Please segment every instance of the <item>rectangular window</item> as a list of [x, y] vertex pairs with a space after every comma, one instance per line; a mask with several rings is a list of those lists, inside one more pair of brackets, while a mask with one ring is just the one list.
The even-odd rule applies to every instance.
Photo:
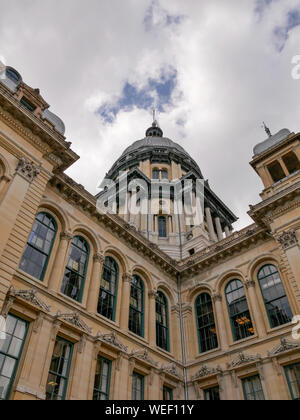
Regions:
[[295, 364], [291, 365], [285, 367], [285, 372], [290, 391], [292, 399], [295, 400], [300, 400], [300, 363]]
[[69, 377], [71, 362], [73, 350], [73, 344], [57, 336], [56, 340], [53, 353], [49, 372], [48, 377], [46, 391], [46, 400], [64, 400], [66, 393]]
[[300, 170], [300, 163], [295, 153], [294, 152], [290, 152], [282, 157], [283, 160], [290, 174], [292, 174]]
[[166, 386], [163, 386], [163, 400], [173, 400], [173, 390], [170, 388]]
[[5, 340], [0, 340], [0, 400], [9, 400], [11, 390], [21, 356], [28, 329], [28, 323], [25, 321], [9, 314], [6, 319], [6, 336]]
[[144, 400], [144, 376], [141, 375], [135, 372], [133, 372], [132, 379], [132, 400]]
[[216, 401], [220, 400], [220, 395], [219, 386], [217, 386], [207, 389], [204, 390], [204, 399], [207, 400], [216, 400]]
[[277, 161], [274, 162], [268, 166], [268, 169], [271, 176], [274, 182], [275, 183], [286, 177], [286, 176], [279, 162]]
[[96, 372], [95, 379], [93, 396], [93, 400], [109, 400], [110, 381], [111, 373], [111, 361], [99, 356], [97, 362]]
[[29, 111], [34, 112], [36, 108], [36, 106], [31, 103], [28, 99], [23, 96], [20, 101], [20, 103], [26, 107]]
[[245, 400], [263, 400], [265, 399], [264, 394], [261, 383], [260, 377], [258, 375], [254, 375], [256, 376], [249, 377], [242, 380], [244, 395]]

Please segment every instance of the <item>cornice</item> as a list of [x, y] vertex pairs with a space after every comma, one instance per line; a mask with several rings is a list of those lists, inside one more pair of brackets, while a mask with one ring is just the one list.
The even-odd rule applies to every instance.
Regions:
[[130, 225], [117, 215], [107, 214], [100, 214], [97, 210], [96, 203], [97, 199], [83, 187], [65, 174], [56, 174], [50, 182], [51, 186], [67, 201], [73, 205], [88, 213], [90, 217], [107, 229], [108, 229], [115, 235], [144, 256], [148, 258], [165, 273], [172, 278], [176, 278], [180, 274], [183, 278], [206, 269], [212, 265], [217, 264], [236, 253], [238, 253], [261, 240], [269, 240], [265, 229], [255, 224], [250, 225], [239, 232], [236, 232], [229, 237], [211, 246], [206, 248], [189, 258], [179, 263], [171, 258], [154, 244], [147, 239], [132, 226]]
[[51, 128], [35, 115], [28, 110], [23, 106], [19, 102], [4, 85], [0, 84], [0, 118], [16, 132], [36, 147], [40, 151], [43, 153], [45, 159], [52, 163], [56, 167], [60, 164], [60, 170], [63, 171], [79, 159], [78, 155], [70, 149], [71, 143], [65, 141], [65, 137]]
[[[293, 208], [300, 206], [300, 185], [300, 181], [283, 190], [255, 205], [250, 205], [250, 211], [248, 211], [249, 216], [254, 220], [257, 224], [266, 226], [274, 217], [281, 215]], [[291, 201], [297, 197], [299, 195], [299, 200]], [[287, 207], [285, 204], [288, 202]]]

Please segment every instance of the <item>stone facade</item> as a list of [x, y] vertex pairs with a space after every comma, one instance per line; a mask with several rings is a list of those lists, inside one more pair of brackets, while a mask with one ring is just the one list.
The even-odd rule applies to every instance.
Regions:
[[[218, 201], [220, 209], [213, 224], [208, 208], [203, 226], [193, 234], [195, 253], [190, 256], [183, 251], [181, 258], [171, 256], [175, 248], [164, 247], [155, 235], [157, 229], [152, 229], [152, 235], [140, 225], [119, 215], [100, 214], [97, 210], [97, 199], [65, 174], [64, 170], [78, 159], [63, 135], [42, 113], [48, 106], [37, 91], [30, 89], [23, 82], [15, 91], [0, 83], [0, 312], [3, 317], [12, 316], [27, 322], [27, 333], [10, 380], [6, 398], [17, 400], [45, 400], [52, 358], [57, 336], [73, 344], [73, 349], [64, 396], [65, 400], [93, 399], [98, 356], [111, 362], [109, 399], [131, 400], [134, 372], [144, 377], [144, 399], [163, 400], [163, 387], [170, 389], [174, 399], [205, 399], [207, 389], [218, 387], [220, 399], [245, 399], [244, 379], [258, 375], [264, 399], [292, 399], [285, 368], [300, 362], [300, 342], [292, 338], [292, 320], [273, 327], [264, 301], [258, 278], [261, 269], [267, 265], [275, 267], [280, 278], [293, 316], [300, 313], [300, 173], [284, 166], [285, 177], [275, 184], [267, 168], [275, 160], [285, 166], [282, 157], [293, 151], [300, 161], [300, 134], [291, 134], [254, 157], [251, 164], [265, 183], [261, 202], [251, 207], [249, 213], [255, 223], [238, 232], [232, 232], [230, 224], [235, 216]], [[57, 231], [41, 281], [19, 268], [36, 215], [44, 212], [55, 220]], [[60, 291], [72, 241], [75, 236], [83, 237], [89, 248], [84, 287], [80, 301], [75, 300]], [[233, 280], [239, 280], [243, 286], [253, 327], [250, 335], [237, 341], [234, 337], [227, 306], [227, 286]], [[97, 308], [103, 265], [107, 256], [112, 257], [118, 265], [118, 283], [113, 321], [98, 313]], [[203, 292], [211, 297], [215, 323], [216, 347], [204, 352], [200, 351], [195, 301]], [[144, 282], [143, 334], [139, 335], [128, 330], [131, 281], [136, 274]], [[159, 291], [167, 298], [169, 346], [167, 350], [157, 346], [156, 327], [156, 300]], [[151, 177], [150, 171], [158, 166], [169, 169], [169, 178], [185, 177], [185, 173], [174, 160], [162, 165], [147, 160], [139, 161], [139, 171]], [[20, 101], [28, 90], [37, 110], [32, 114]], [[0, 366], [0, 382], [5, 369]]]

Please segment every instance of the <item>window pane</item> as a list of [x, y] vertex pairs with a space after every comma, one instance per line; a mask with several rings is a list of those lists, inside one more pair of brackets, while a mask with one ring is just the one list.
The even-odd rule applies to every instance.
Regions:
[[133, 332], [138, 335], [143, 336], [144, 309], [144, 288], [142, 280], [138, 276], [134, 275], [131, 284], [130, 300], [129, 321], [129, 330]]
[[300, 400], [300, 363], [299, 363], [285, 367], [285, 371], [292, 399], [296, 400]]
[[243, 339], [251, 336], [255, 333], [252, 322], [243, 284], [240, 280], [233, 280], [226, 288], [226, 296], [229, 314], [232, 328], [233, 336], [235, 341]]
[[64, 400], [68, 382], [71, 361], [73, 346], [74, 345], [59, 337], [57, 337], [55, 344], [49, 371], [46, 390], [46, 400]]
[[205, 400], [220, 400], [220, 394], [219, 387], [217, 386], [215, 387], [214, 387], [204, 390], [204, 396]]
[[265, 400], [264, 395], [261, 383], [260, 377], [257, 375], [255, 376], [246, 378], [242, 380], [245, 400]]
[[71, 244], [68, 262], [66, 267], [62, 285], [61, 292], [65, 294], [73, 299], [77, 301], [81, 301], [84, 285], [87, 268], [88, 260], [88, 253], [89, 248], [87, 242], [83, 238], [79, 237], [74, 237]]
[[93, 398], [95, 400], [108, 400], [109, 398], [109, 387], [111, 371], [111, 361], [108, 360], [101, 357], [99, 357], [97, 363], [95, 378]]
[[267, 265], [260, 270], [258, 274], [258, 278], [266, 308], [269, 316], [270, 323], [272, 328], [285, 324], [291, 321], [293, 316], [285, 291], [283, 284], [281, 280], [280, 275], [277, 269], [274, 265]]
[[6, 340], [0, 340], [0, 399], [8, 399], [13, 380], [16, 373], [21, 354], [21, 352], [26, 337], [27, 331], [27, 323], [10, 314], [6, 318], [7, 329], [10, 333], [6, 335]]
[[109, 319], [114, 320], [116, 301], [118, 281], [118, 266], [116, 262], [110, 257], [106, 257], [104, 262], [101, 283], [98, 302], [98, 307], [97, 309], [98, 313], [108, 318]]
[[214, 316], [213, 307], [210, 295], [203, 293], [196, 299], [196, 313], [198, 330], [199, 348], [201, 353], [211, 350], [218, 347], [217, 333], [215, 323]]
[[27, 244], [20, 262], [20, 268], [28, 274], [40, 280], [42, 280], [50, 254], [56, 233], [56, 224], [53, 218], [45, 213], [40, 213], [36, 218], [28, 240]]

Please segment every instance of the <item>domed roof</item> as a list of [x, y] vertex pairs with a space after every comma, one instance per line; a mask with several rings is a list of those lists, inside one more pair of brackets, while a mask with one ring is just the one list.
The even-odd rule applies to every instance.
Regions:
[[150, 159], [151, 163], [164, 163], [171, 164], [172, 160], [181, 164], [181, 165], [187, 172], [192, 170], [196, 173], [198, 177], [203, 178], [202, 174], [198, 165], [185, 150], [184, 148], [170, 139], [163, 136], [163, 132], [155, 120], [151, 126], [146, 132], [146, 137], [136, 141], [130, 146], [125, 149], [121, 156], [115, 163], [106, 176], [114, 180], [118, 176], [119, 172], [138, 166], [139, 162], [146, 159]]

